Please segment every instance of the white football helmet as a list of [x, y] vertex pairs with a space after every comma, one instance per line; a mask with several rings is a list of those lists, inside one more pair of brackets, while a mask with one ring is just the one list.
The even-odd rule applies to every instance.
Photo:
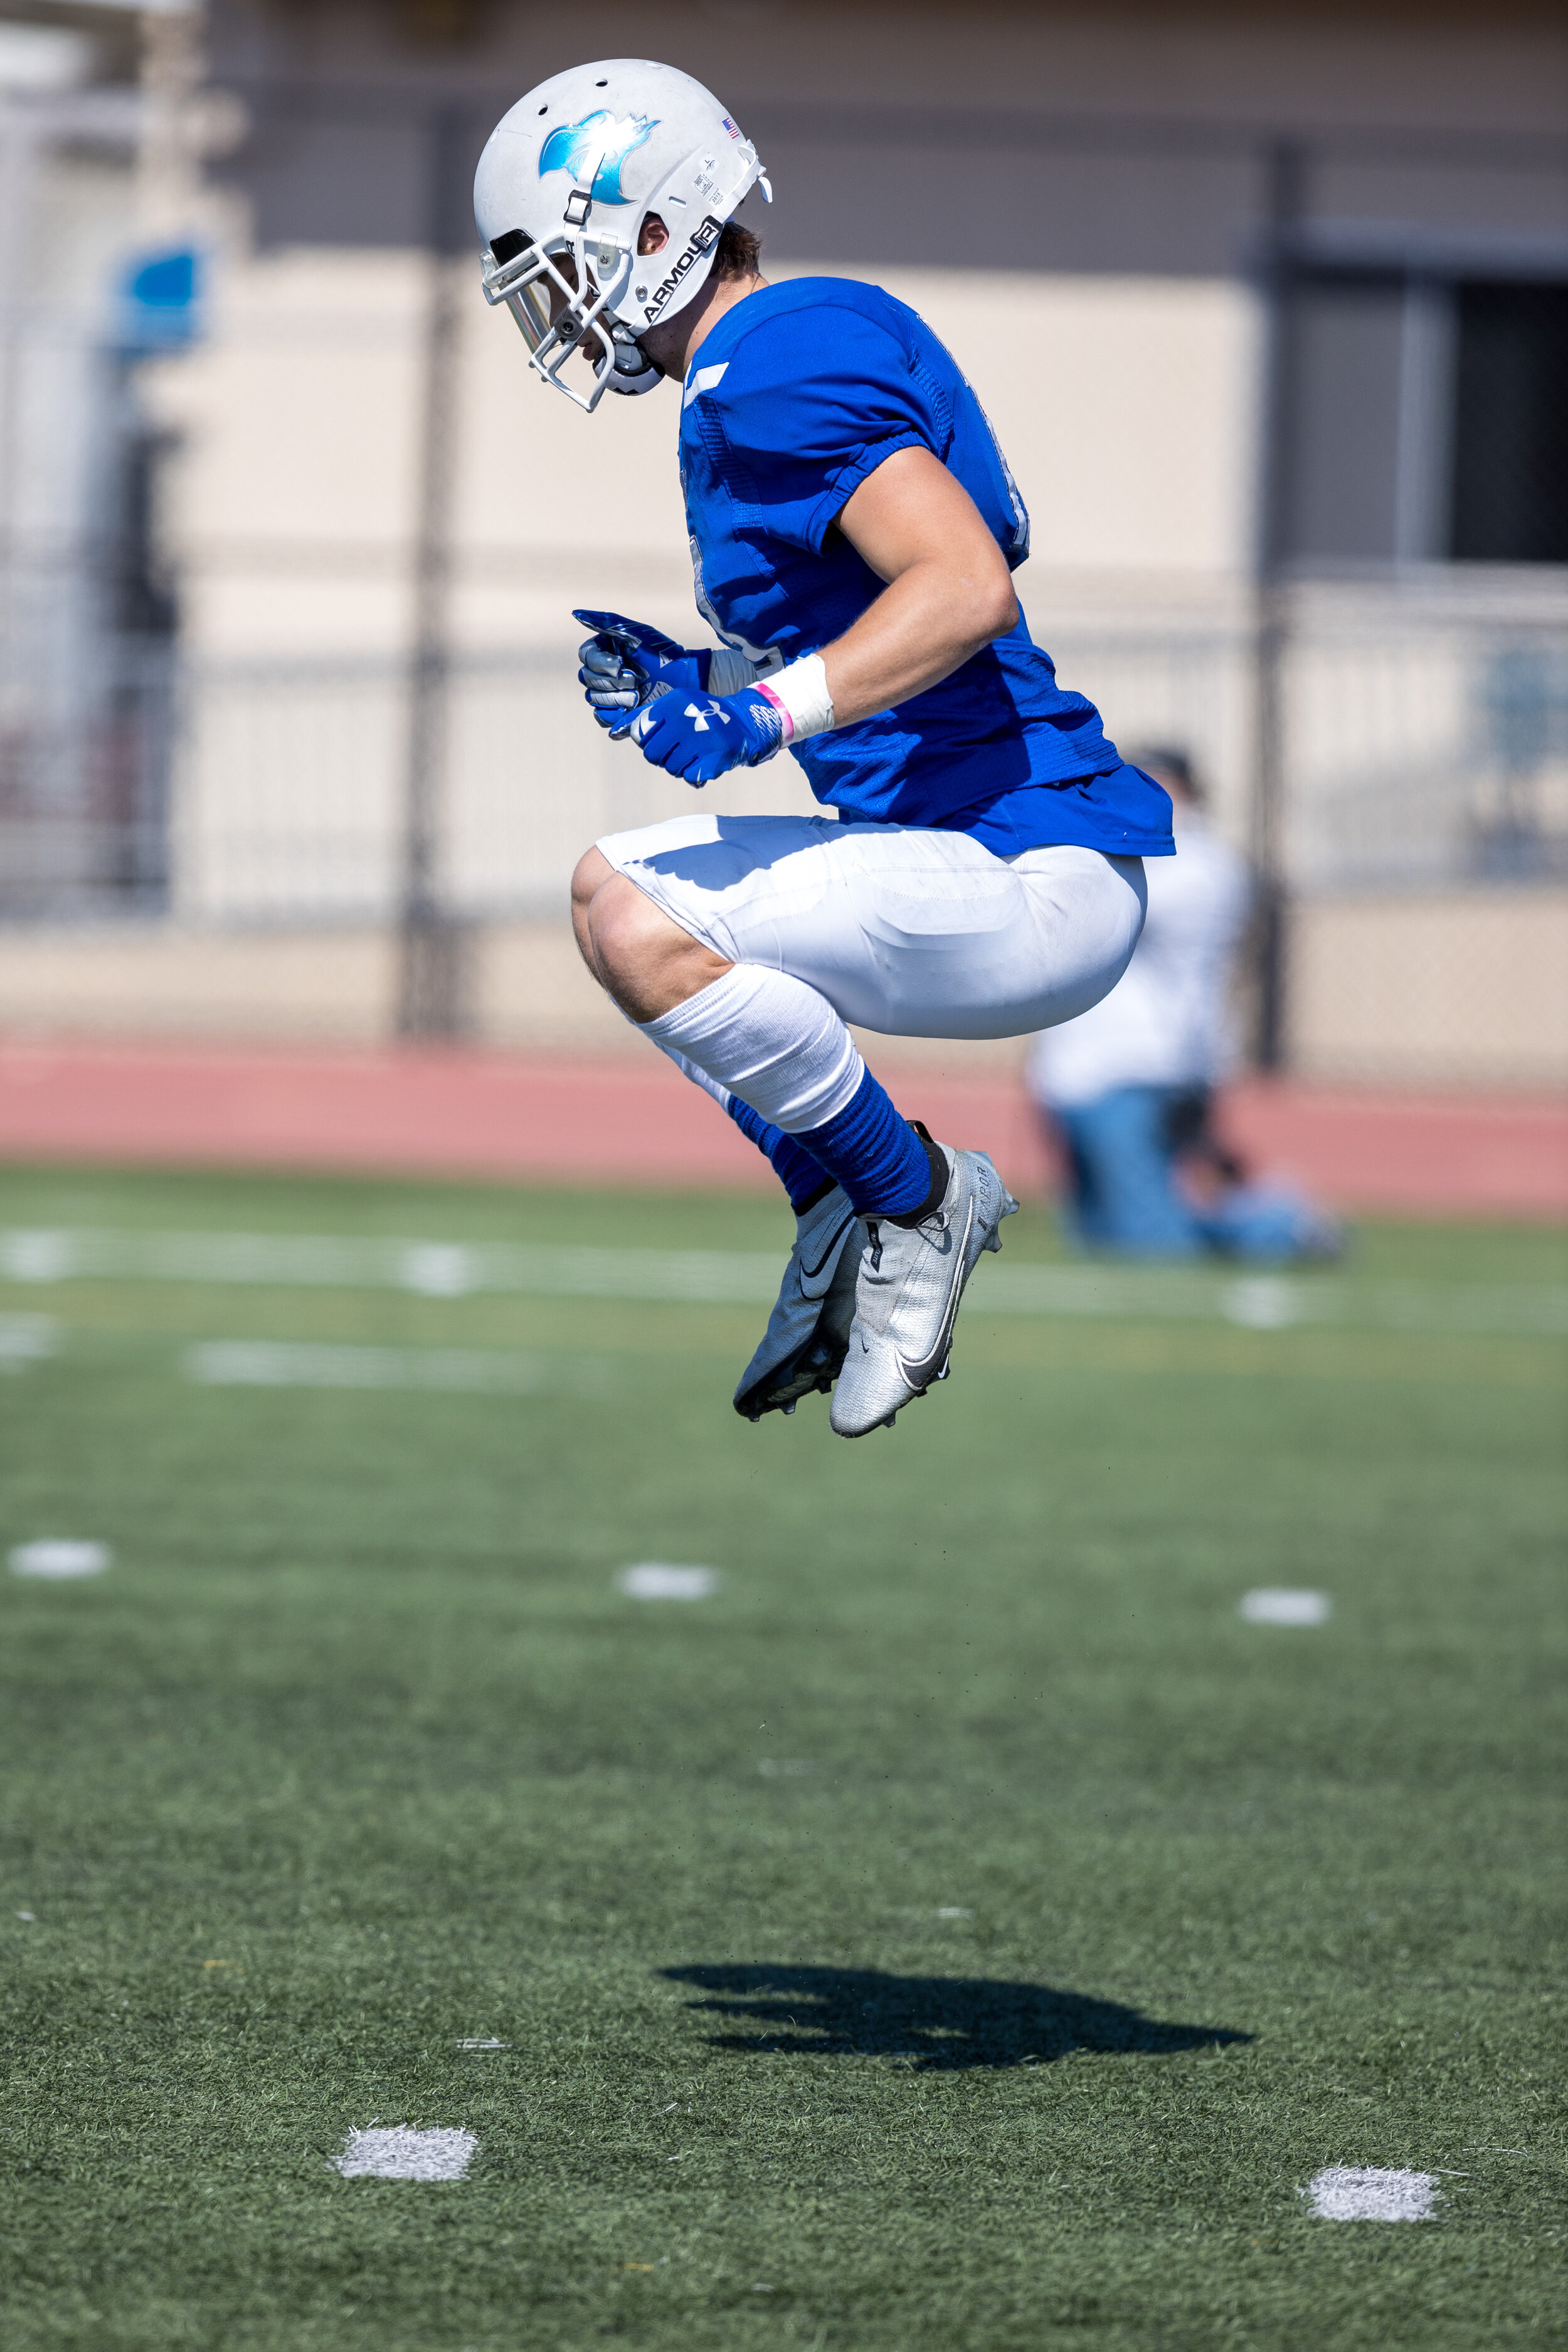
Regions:
[[[639, 332], [680, 310], [705, 284], [721, 230], [753, 184], [773, 197], [757, 153], [710, 92], [687, 74], [650, 60], [620, 59], [583, 66], [543, 81], [510, 110], [490, 136], [478, 167], [474, 195], [486, 299], [510, 307], [529, 347], [531, 364], [545, 381], [590, 413], [606, 388], [637, 394], [660, 380], [637, 341]], [[561, 370], [595, 328], [593, 390], [585, 394], [563, 381]], [[638, 257], [639, 231], [649, 212], [661, 215], [670, 238], [663, 252]]]

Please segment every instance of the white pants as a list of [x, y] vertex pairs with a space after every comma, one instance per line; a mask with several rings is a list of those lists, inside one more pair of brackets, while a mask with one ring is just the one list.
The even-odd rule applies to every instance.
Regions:
[[1003, 859], [962, 833], [793, 816], [695, 815], [601, 838], [598, 850], [683, 929], [728, 961], [784, 971], [820, 992], [846, 1022], [881, 1034], [937, 1038], [994, 1038], [1026, 1034], [1075, 1018], [1109, 992], [1127, 967], [1143, 924], [1145, 892], [1142, 860], [1061, 845]]

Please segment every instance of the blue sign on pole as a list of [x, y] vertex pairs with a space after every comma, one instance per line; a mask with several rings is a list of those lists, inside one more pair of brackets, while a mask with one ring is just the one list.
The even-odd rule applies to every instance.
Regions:
[[188, 348], [202, 332], [202, 256], [192, 247], [181, 247], [134, 256], [121, 268], [117, 288], [118, 341], [122, 348], [132, 352], [153, 352]]

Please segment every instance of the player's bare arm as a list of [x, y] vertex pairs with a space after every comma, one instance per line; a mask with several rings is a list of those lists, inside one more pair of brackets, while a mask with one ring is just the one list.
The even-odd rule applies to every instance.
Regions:
[[849, 725], [921, 694], [953, 674], [976, 653], [1017, 625], [1018, 606], [1005, 558], [967, 491], [928, 449], [908, 448], [893, 452], [855, 492], [839, 516], [837, 528], [887, 587], [852, 628], [821, 651], [837, 725]]

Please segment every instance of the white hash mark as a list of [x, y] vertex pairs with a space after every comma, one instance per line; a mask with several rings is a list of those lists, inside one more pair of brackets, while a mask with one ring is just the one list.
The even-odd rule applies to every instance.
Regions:
[[710, 1596], [718, 1590], [721, 1580], [719, 1572], [708, 1567], [674, 1565], [661, 1562], [643, 1562], [624, 1569], [616, 1579], [618, 1589], [626, 1596], [641, 1600], [698, 1601]]
[[1335, 2221], [1417, 2221], [1431, 2219], [1438, 2189], [1434, 2175], [1410, 2169], [1370, 2168], [1331, 2167], [1320, 2171], [1300, 2193], [1310, 2200], [1313, 2218]]
[[0, 1314], [0, 1374], [18, 1374], [54, 1353], [58, 1348], [58, 1326], [55, 1318], [39, 1315]]
[[1320, 1591], [1261, 1587], [1246, 1592], [1238, 1604], [1238, 1613], [1247, 1622], [1296, 1627], [1317, 1626], [1328, 1622], [1333, 1606], [1329, 1596]]
[[557, 1391], [588, 1394], [603, 1391], [602, 1368], [517, 1351], [438, 1348], [397, 1349], [385, 1347], [256, 1340], [210, 1340], [187, 1348], [181, 1362], [185, 1378], [199, 1385], [364, 1390], [424, 1390], [512, 1394], [549, 1393]]
[[9, 1553], [9, 1568], [17, 1576], [57, 1580], [87, 1578], [103, 1573], [110, 1566], [113, 1555], [108, 1545], [91, 1539], [46, 1538], [16, 1545]]
[[423, 2129], [403, 2126], [350, 2131], [335, 2164], [342, 2177], [443, 2181], [464, 2179], [478, 2145], [476, 2136], [466, 2129], [444, 2127]]
[[1226, 1286], [1220, 1294], [1219, 1307], [1224, 1318], [1241, 1327], [1262, 1329], [1286, 1328], [1300, 1318], [1301, 1306], [1295, 1285], [1275, 1276], [1247, 1277]]

